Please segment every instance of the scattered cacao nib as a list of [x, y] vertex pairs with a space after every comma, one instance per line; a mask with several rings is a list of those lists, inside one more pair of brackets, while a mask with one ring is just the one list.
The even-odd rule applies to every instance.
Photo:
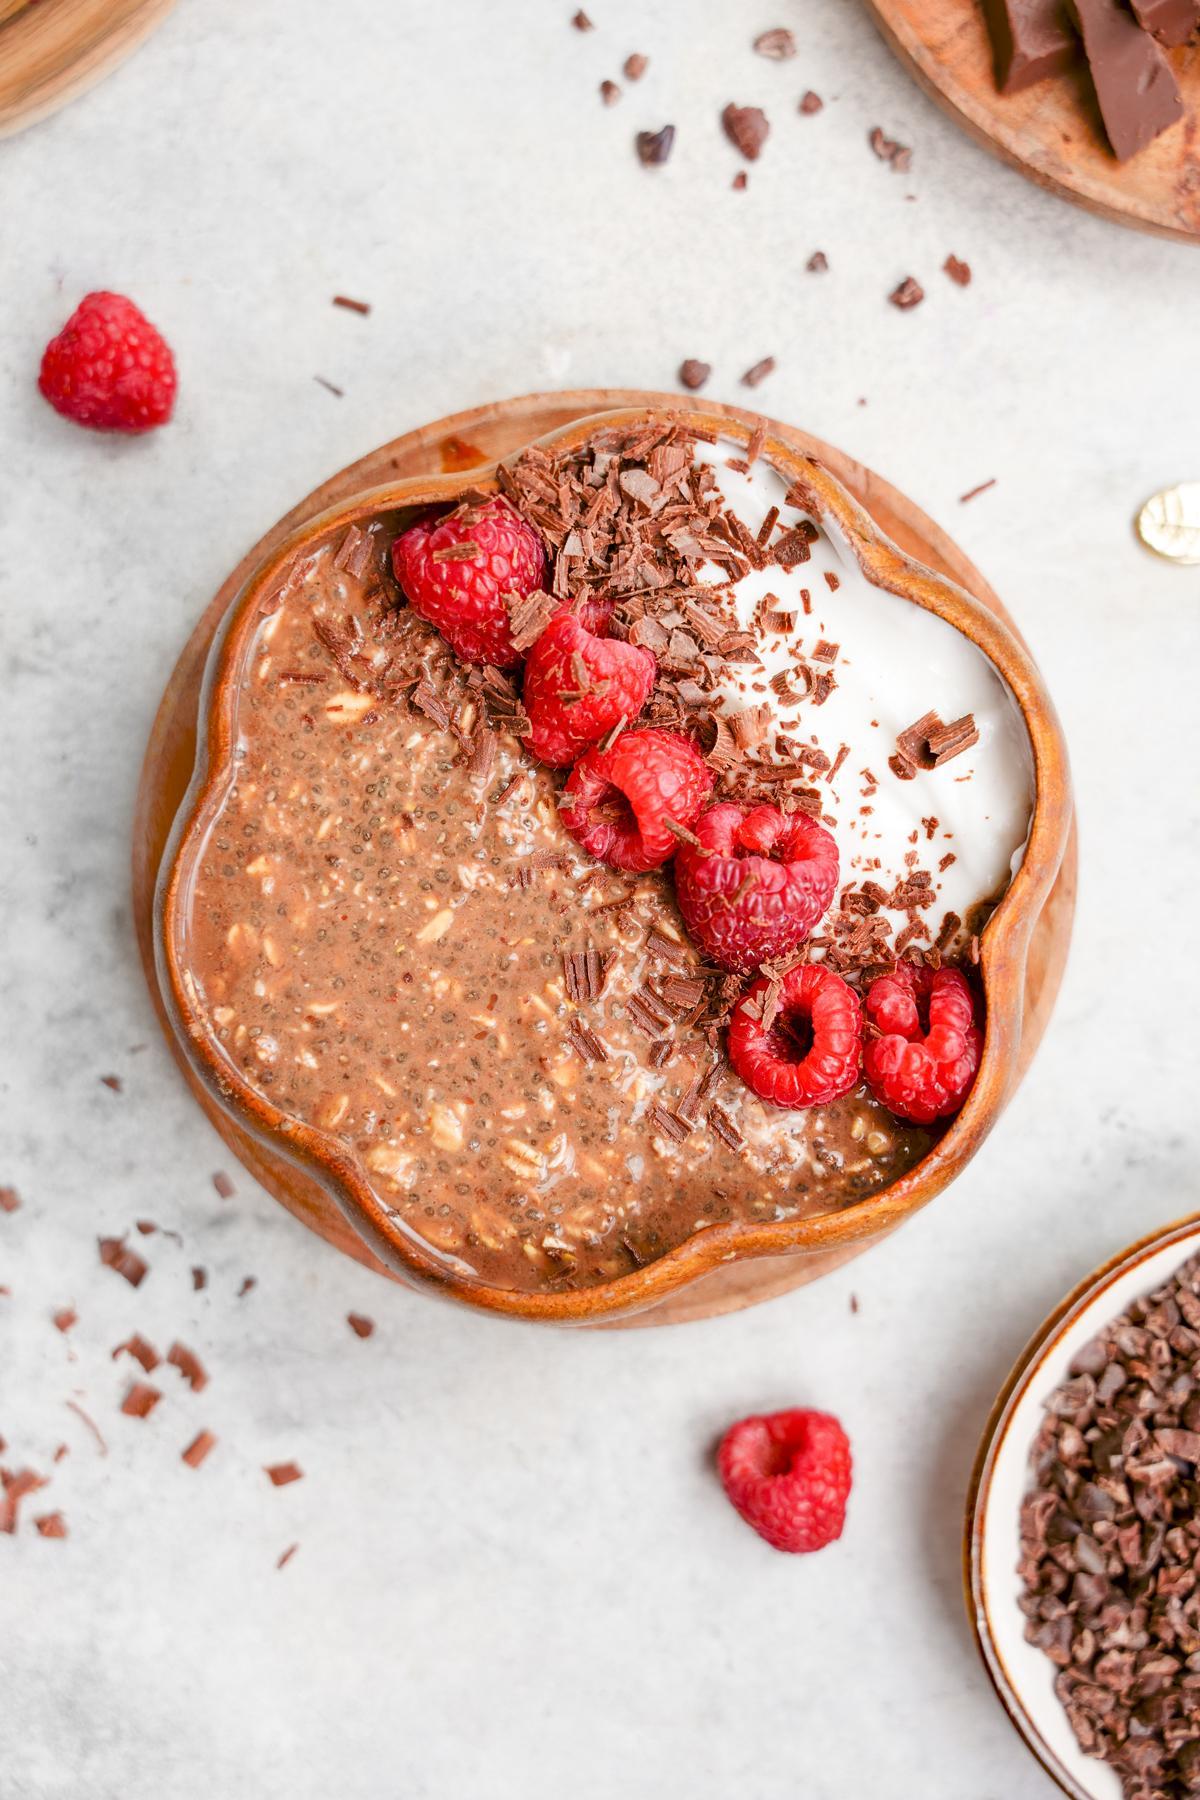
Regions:
[[78, 1320], [78, 1313], [72, 1305], [58, 1309], [52, 1316], [52, 1322], [61, 1333], [66, 1334]]
[[812, 254], [805, 265], [808, 272], [817, 273], [827, 272], [830, 266], [826, 254], [819, 250]]
[[135, 1288], [139, 1286], [148, 1271], [148, 1264], [135, 1252], [126, 1246], [122, 1238], [98, 1238], [99, 1257], [102, 1264], [113, 1269]]
[[332, 302], [334, 306], [349, 310], [361, 315], [368, 315], [371, 311], [371, 304], [339, 294], [334, 296]]
[[121, 1414], [142, 1419], [147, 1418], [161, 1399], [161, 1392], [147, 1383], [135, 1382], [130, 1386], [120, 1407]]
[[21, 1200], [15, 1188], [11, 1187], [0, 1187], [0, 1212], [12, 1214], [21, 1207]]
[[48, 1485], [48, 1478], [38, 1475], [33, 1469], [24, 1469], [13, 1472], [0, 1467], [0, 1533], [13, 1535], [17, 1529], [21, 1502], [30, 1494]]
[[769, 134], [769, 123], [764, 113], [757, 107], [740, 107], [730, 102], [723, 110], [721, 120], [727, 138], [747, 161], [757, 160]]
[[115, 1347], [111, 1354], [113, 1361], [122, 1354], [128, 1354], [135, 1359], [146, 1373], [150, 1373], [159, 1366], [161, 1359], [154, 1347], [140, 1334], [136, 1332]]
[[797, 109], [802, 115], [811, 116], [822, 111], [824, 104], [822, 98], [812, 90], [808, 90], [801, 98]]
[[210, 1431], [202, 1429], [181, 1454], [181, 1459], [191, 1468], [198, 1468], [203, 1462], [217, 1443], [217, 1437]]
[[177, 1340], [170, 1347], [166, 1356], [167, 1363], [179, 1370], [193, 1391], [199, 1393], [207, 1386], [209, 1378], [203, 1366], [193, 1352]]
[[775, 357], [768, 356], [755, 363], [741, 376], [741, 384], [747, 387], [755, 388], [773, 372], [776, 366]]
[[375, 1323], [371, 1317], [354, 1312], [347, 1313], [347, 1322], [356, 1336], [361, 1339], [369, 1338], [375, 1330]]
[[1082, 1749], [1112, 1766], [1128, 1800], [1183, 1800], [1197, 1791], [1196, 1706], [1200, 1605], [1196, 1568], [1200, 1547], [1200, 1384], [1200, 1258], [1193, 1257], [1159, 1287], [1138, 1299], [1076, 1354], [1068, 1377], [1050, 1397], [1030, 1458], [1030, 1487], [1020, 1508], [1020, 1607], [1026, 1618], [1025, 1636], [1056, 1665], [1055, 1690]]
[[870, 146], [876, 157], [890, 165], [894, 172], [907, 172], [911, 165], [912, 150], [887, 137], [880, 127], [874, 127], [869, 135]]
[[667, 124], [656, 132], [643, 131], [636, 134], [635, 143], [636, 152], [639, 160], [644, 166], [659, 166], [667, 162], [672, 152], [676, 133], [674, 125]]
[[68, 1535], [67, 1525], [63, 1514], [59, 1510], [35, 1518], [34, 1522], [35, 1528], [42, 1537], [53, 1539], [65, 1539]]
[[267, 1475], [273, 1486], [279, 1487], [302, 1479], [303, 1473], [298, 1464], [293, 1461], [263, 1467]]
[[961, 287], [965, 287], [969, 285], [972, 279], [972, 272], [969, 264], [950, 253], [943, 264], [943, 270], [951, 280]]
[[959, 503], [964, 505], [996, 485], [997, 478], [993, 477], [979, 484], [966, 492], [959, 497]]
[[702, 388], [711, 375], [711, 365], [695, 359], [686, 359], [681, 365], [678, 373], [681, 384], [690, 391], [697, 391]]
[[108, 1452], [107, 1443], [95, 1422], [80, 1404], [72, 1399], [67, 1399], [63, 1404], [76, 1414], [95, 1438], [101, 1456], [107, 1456]]
[[607, 106], [613, 105], [620, 97], [621, 90], [617, 84], [609, 78], [601, 81], [599, 90], [603, 103]]
[[212, 1184], [219, 1197], [227, 1200], [233, 1197], [236, 1191], [233, 1181], [225, 1171], [216, 1171], [212, 1177]]
[[623, 72], [627, 80], [635, 82], [641, 78], [648, 66], [648, 59], [645, 55], [638, 53], [632, 53], [626, 59], [623, 65]]
[[104, 1074], [99, 1077], [100, 1082], [110, 1090], [116, 1093], [121, 1093], [123, 1090], [123, 1083], [121, 1078], [114, 1074]]
[[899, 310], [911, 310], [920, 304], [925, 297], [923, 289], [912, 276], [907, 276], [888, 296], [890, 303]]
[[286, 1548], [280, 1555], [277, 1560], [275, 1565], [277, 1570], [281, 1570], [287, 1565], [297, 1552], [300, 1546], [299, 1543], [293, 1543]]
[[571, 22], [575, 29], [581, 32], [586, 32], [594, 29], [593, 23], [585, 11], [580, 9], [573, 16]]
[[756, 53], [770, 60], [780, 61], [789, 59], [797, 55], [797, 46], [792, 32], [785, 28], [773, 28], [761, 33], [754, 39], [752, 47]]

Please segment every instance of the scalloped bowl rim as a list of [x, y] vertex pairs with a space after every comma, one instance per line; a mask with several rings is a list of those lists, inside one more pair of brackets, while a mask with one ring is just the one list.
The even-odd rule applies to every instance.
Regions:
[[[450, 475], [406, 478], [365, 489], [302, 523], [257, 565], [231, 603], [212, 643], [201, 692], [195, 769], [162, 855], [155, 897], [155, 956], [160, 990], [178, 1040], [205, 1086], [239, 1124], [317, 1178], [361, 1238], [393, 1273], [487, 1310], [511, 1316], [569, 1323], [641, 1311], [728, 1261], [839, 1249], [882, 1235], [931, 1200], [964, 1167], [1001, 1112], [1013, 1087], [1025, 961], [1030, 937], [1062, 865], [1073, 811], [1066, 751], [1056, 713], [1032, 657], [1010, 627], [964, 589], [900, 551], [820, 461], [773, 435], [768, 427], [761, 457], [808, 491], [814, 518], [833, 519], [869, 582], [944, 618], [982, 649], [1006, 683], [1023, 718], [1033, 764], [1034, 806], [1023, 860], [982, 934], [980, 967], [987, 1017], [984, 1051], [972, 1094], [937, 1144], [910, 1172], [869, 1198], [839, 1211], [761, 1225], [708, 1226], [642, 1269], [584, 1289], [551, 1294], [497, 1288], [460, 1273], [390, 1214], [368, 1181], [360, 1161], [336, 1138], [271, 1106], [211, 1045], [201, 1010], [189, 992], [184, 943], [187, 895], [210, 824], [232, 779], [237, 676], [257, 626], [259, 602], [307, 548], [356, 521], [413, 506], [450, 502], [467, 489], [494, 489], [496, 469], [524, 452]], [[666, 408], [638, 407], [596, 412], [530, 442], [549, 447], [580, 442], [602, 427], [665, 418]], [[744, 421], [680, 408], [669, 416], [745, 446], [753, 433]]]

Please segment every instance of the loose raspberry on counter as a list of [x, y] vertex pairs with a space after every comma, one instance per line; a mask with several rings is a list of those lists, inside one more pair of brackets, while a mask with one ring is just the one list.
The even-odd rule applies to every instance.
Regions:
[[564, 787], [560, 816], [567, 831], [592, 855], [618, 869], [640, 873], [660, 866], [676, 851], [679, 841], [670, 824], [691, 828], [712, 792], [713, 774], [700, 754], [685, 736], [658, 729], [625, 731], [609, 750], [589, 750], [576, 763]]
[[524, 741], [533, 754], [552, 767], [569, 764], [600, 741], [618, 724], [632, 721], [640, 713], [654, 684], [657, 664], [651, 652], [634, 644], [598, 636], [566, 609], [554, 617], [530, 650], [526, 666], [523, 700], [531, 728]]
[[864, 1073], [873, 1095], [897, 1117], [919, 1124], [928, 1124], [959, 1109], [973, 1082], [982, 1050], [982, 1034], [976, 1024], [973, 994], [963, 974], [956, 968], [931, 969], [902, 962], [892, 974], [877, 978], [866, 993], [867, 1019], [878, 1035], [869, 1036], [863, 1054]]
[[810, 1409], [794, 1409], [743, 1419], [728, 1430], [718, 1450], [718, 1468], [726, 1494], [742, 1518], [775, 1549], [792, 1553], [805, 1553], [821, 1549], [841, 1536], [852, 1479], [852, 1459], [849, 1441], [839, 1421], [831, 1415]]
[[38, 382], [40, 392], [59, 413], [93, 430], [139, 434], [164, 424], [171, 416], [178, 384], [174, 356], [162, 336], [132, 301], [115, 293], [99, 291], [88, 294], [43, 353]]
[[461, 660], [505, 668], [515, 666], [522, 658], [513, 643], [505, 596], [527, 597], [541, 588], [545, 573], [545, 553], [540, 537], [501, 496], [482, 505], [464, 507], [442, 517], [420, 521], [395, 539], [392, 552], [394, 573], [412, 608], [438, 630]]
[[822, 966], [809, 964], [793, 968], [777, 980], [765, 975], [751, 985], [732, 1010], [728, 1033], [728, 1056], [735, 1071], [758, 1097], [782, 1108], [796, 1109], [827, 1104], [853, 1089], [859, 1078], [863, 1013], [856, 992], [840, 976]]
[[838, 853], [835, 839], [820, 825], [803, 813], [785, 814], [769, 804], [746, 809], [727, 802], [710, 809], [694, 829], [700, 846], [682, 845], [675, 861], [676, 894], [685, 925], [710, 957], [722, 967], [742, 974], [792, 951], [805, 941], [830, 905], [838, 880]]

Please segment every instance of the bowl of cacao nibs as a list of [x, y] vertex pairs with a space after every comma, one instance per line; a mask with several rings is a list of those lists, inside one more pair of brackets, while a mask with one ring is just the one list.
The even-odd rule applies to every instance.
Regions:
[[1044, 1768], [1075, 1800], [1178, 1800], [1200, 1793], [1200, 1214], [1159, 1230], [1112, 1259], [1065, 1298], [1024, 1350], [989, 1419], [968, 1496], [966, 1566], [968, 1611], [986, 1667], [1006, 1712]]

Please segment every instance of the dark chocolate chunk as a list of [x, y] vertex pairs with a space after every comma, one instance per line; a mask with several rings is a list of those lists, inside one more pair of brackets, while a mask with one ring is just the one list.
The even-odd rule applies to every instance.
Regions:
[[1168, 47], [1178, 47], [1187, 43], [1200, 29], [1200, 0], [1131, 0], [1133, 10], [1144, 29], [1150, 32], [1159, 42]]
[[1106, 132], [1117, 159], [1126, 161], [1181, 119], [1184, 104], [1176, 78], [1158, 44], [1117, 0], [1070, 0], [1072, 13], [1079, 25]]
[[1078, 44], [1071, 31], [1063, 0], [982, 0], [993, 46], [997, 87], [1004, 93], [1016, 93], [1052, 75], [1065, 73], [1077, 60]]

